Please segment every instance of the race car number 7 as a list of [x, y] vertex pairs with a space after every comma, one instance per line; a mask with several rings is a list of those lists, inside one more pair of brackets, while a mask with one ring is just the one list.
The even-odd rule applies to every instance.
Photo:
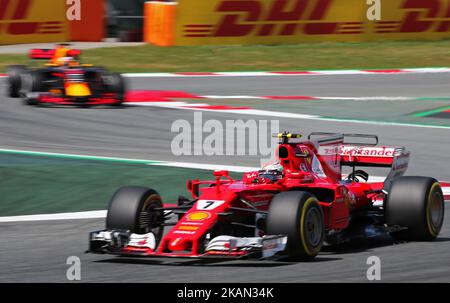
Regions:
[[197, 209], [200, 210], [211, 210], [216, 208], [223, 204], [226, 201], [222, 200], [199, 200], [197, 203]]

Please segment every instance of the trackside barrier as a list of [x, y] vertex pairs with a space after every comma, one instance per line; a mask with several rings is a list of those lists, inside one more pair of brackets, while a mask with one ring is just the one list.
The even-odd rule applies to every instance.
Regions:
[[173, 2], [158, 2], [146, 2], [144, 8], [145, 23], [144, 30], [144, 41], [160, 46], [170, 46], [174, 45], [175, 39], [176, 13], [178, 4]]
[[[397, 0], [381, 1], [381, 20], [369, 21], [367, 15], [369, 7], [365, 0], [210, 0], [206, 1], [192, 0], [181, 0], [177, 5], [154, 1], [146, 3], [146, 17], [145, 21], [146, 41], [158, 45], [204, 45], [245, 44], [292, 44], [306, 42], [356, 42], [382, 40], [436, 40], [450, 38], [450, 0]], [[164, 11], [170, 6], [169, 13]]]
[[105, 21], [103, 17], [105, 13], [105, 0], [88, 0], [80, 1], [81, 7], [81, 20], [77, 21], [69, 21], [67, 17], [67, 12], [70, 6], [63, 0], [0, 0], [0, 45], [6, 44], [37, 43], [64, 41], [101, 41], [104, 36]]
[[81, 7], [81, 20], [76, 20], [70, 21], [70, 41], [79, 41], [94, 42], [101, 41], [105, 36], [105, 21], [104, 17], [106, 12], [106, 4], [105, 0], [86, 0], [80, 1]]

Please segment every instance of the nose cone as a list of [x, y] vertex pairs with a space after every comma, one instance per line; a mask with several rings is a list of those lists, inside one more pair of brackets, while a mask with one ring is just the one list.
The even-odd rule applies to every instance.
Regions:
[[66, 95], [70, 97], [86, 97], [91, 95], [91, 92], [87, 84], [83, 83], [71, 83], [73, 84], [69, 84], [66, 88]]
[[171, 242], [168, 246], [169, 250], [174, 251], [184, 251], [188, 249], [189, 243], [189, 239], [177, 238]]

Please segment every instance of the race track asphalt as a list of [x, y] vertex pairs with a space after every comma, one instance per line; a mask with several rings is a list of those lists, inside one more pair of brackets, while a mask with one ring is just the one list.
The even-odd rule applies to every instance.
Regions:
[[[407, 243], [395, 245], [388, 239], [342, 247], [338, 252], [327, 251], [319, 255], [315, 262], [301, 263], [238, 261], [217, 262], [169, 260], [131, 260], [106, 256], [83, 254], [87, 247], [87, 232], [103, 227], [103, 220], [90, 220], [1, 223], [0, 243], [8, 243], [0, 248], [0, 282], [65, 282], [66, 258], [75, 255], [82, 258], [82, 281], [89, 282], [320, 282], [366, 282], [367, 257], [375, 254], [382, 260], [382, 281], [409, 281], [418, 282], [433, 281], [450, 282], [450, 265], [447, 261], [450, 248], [450, 225], [448, 215], [440, 239], [432, 243]], [[255, 156], [216, 157], [172, 156], [169, 145], [174, 135], [170, 133], [171, 124], [178, 119], [193, 120], [193, 111], [148, 107], [130, 107], [118, 109], [45, 108], [25, 107], [20, 101], [0, 97], [0, 148], [45, 151], [116, 157], [257, 166], [259, 158]], [[148, 78], [130, 79], [132, 89], [181, 90], [198, 94], [221, 95], [304, 95], [341, 96], [391, 96], [436, 97], [449, 96], [450, 74], [410, 74], [412, 75], [323, 76], [187, 78]], [[371, 133], [379, 135], [383, 145], [405, 145], [413, 153], [408, 174], [433, 176], [441, 180], [450, 180], [450, 130], [401, 126], [361, 124], [355, 123], [282, 118], [280, 128], [304, 133], [323, 131]], [[203, 112], [203, 119], [238, 119], [232, 114]], [[239, 119], [273, 119], [273, 117], [239, 115]], [[0, 86], [4, 87], [4, 79], [0, 79]]]

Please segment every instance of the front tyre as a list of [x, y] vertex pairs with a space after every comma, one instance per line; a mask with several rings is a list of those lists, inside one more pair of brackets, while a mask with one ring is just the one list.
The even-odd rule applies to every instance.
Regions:
[[22, 85], [22, 75], [28, 72], [28, 70], [25, 66], [19, 65], [8, 66], [6, 72], [8, 76], [8, 97], [13, 98], [19, 98], [20, 96], [20, 92]]
[[391, 233], [392, 237], [397, 240], [426, 241], [434, 240], [438, 235], [443, 225], [445, 205], [443, 193], [438, 181], [432, 178], [426, 177], [400, 177], [393, 182], [390, 190], [385, 202], [385, 211], [386, 223], [390, 226], [398, 226], [407, 228], [407, 229]]
[[[109, 230], [128, 230], [132, 233], [141, 234], [152, 232], [155, 236], [157, 244], [161, 238], [163, 233], [164, 214], [161, 209], [163, 206], [160, 195], [154, 190], [149, 188], [137, 186], [127, 186], [117, 190], [110, 202], [106, 220], [106, 228]], [[160, 208], [159, 210], [155, 208]]]
[[267, 220], [267, 235], [287, 235], [288, 238], [286, 251], [289, 259], [302, 261], [306, 260], [310, 260], [317, 256], [323, 244], [325, 232], [323, 211], [318, 201], [311, 193], [298, 191], [284, 192], [278, 194], [272, 199], [269, 210]]
[[39, 93], [47, 91], [47, 85], [44, 83], [47, 79], [45, 72], [37, 70], [31, 71], [22, 75], [21, 77], [22, 87], [19, 93], [25, 97], [24, 101], [26, 105], [39, 105]]
[[118, 106], [122, 105], [125, 99], [126, 89], [126, 85], [125, 80], [121, 74], [117, 73], [111, 73], [103, 76], [105, 85], [106, 85], [106, 92], [115, 94], [117, 101], [114, 105]]

